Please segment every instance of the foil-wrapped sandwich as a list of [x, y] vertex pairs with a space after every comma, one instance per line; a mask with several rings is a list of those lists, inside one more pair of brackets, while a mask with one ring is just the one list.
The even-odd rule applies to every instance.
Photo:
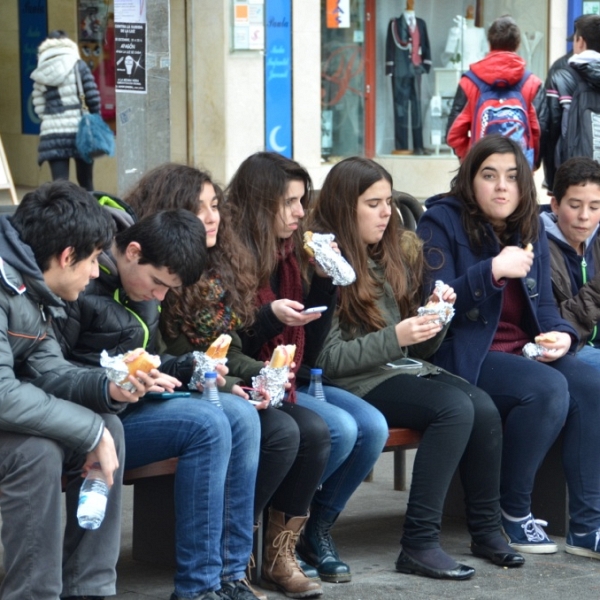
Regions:
[[454, 315], [455, 311], [452, 304], [441, 300], [443, 291], [444, 283], [439, 280], [435, 282], [435, 287], [433, 293], [439, 300], [437, 301], [431, 300], [424, 306], [417, 309], [418, 316], [431, 315], [437, 315], [439, 323], [443, 325], [447, 324], [451, 320]]
[[555, 343], [557, 340], [556, 336], [552, 333], [542, 333], [534, 338], [535, 343], [528, 343], [523, 347], [522, 352], [525, 357], [534, 360], [544, 355], [544, 353], [551, 353], [556, 351], [555, 349], [544, 346], [543, 343]]
[[335, 238], [334, 234], [321, 234], [308, 231], [304, 233], [304, 249], [323, 269], [332, 279], [334, 285], [343, 286], [349, 285], [355, 281], [356, 275], [351, 265], [338, 253], [330, 245]]
[[128, 379], [129, 374], [135, 376], [138, 371], [149, 373], [152, 369], [156, 369], [160, 366], [161, 361], [159, 356], [150, 354], [142, 348], [137, 349], [115, 356], [110, 357], [105, 349], [101, 352], [100, 365], [107, 369], [107, 376], [109, 380], [114, 382], [120, 387], [130, 392], [134, 392], [136, 388]]
[[260, 402], [264, 399], [260, 392], [264, 391], [268, 392], [271, 405], [277, 407], [282, 404], [285, 393], [285, 385], [288, 381], [289, 369], [294, 359], [296, 349], [296, 345], [279, 345], [274, 350], [269, 365], [262, 368], [257, 376], [252, 378], [252, 386], [254, 389], [251, 393], [251, 398], [256, 401]]
[[198, 391], [198, 384], [204, 385], [204, 375], [208, 372], [214, 372], [218, 364], [225, 364], [227, 360], [226, 356], [232, 340], [231, 336], [227, 334], [221, 334], [218, 338], [214, 340], [205, 352], [193, 351], [193, 362], [194, 366], [193, 371], [188, 387], [191, 390]]

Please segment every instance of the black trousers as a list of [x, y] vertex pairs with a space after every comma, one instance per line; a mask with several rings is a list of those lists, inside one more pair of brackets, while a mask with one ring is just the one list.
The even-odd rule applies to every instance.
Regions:
[[416, 454], [411, 488], [404, 526], [402, 544], [415, 550], [438, 547], [444, 501], [454, 472], [459, 466], [466, 499], [468, 527], [472, 537], [478, 542], [483, 542], [499, 534], [501, 521], [499, 497], [499, 489], [502, 443], [502, 427], [499, 413], [489, 395], [462, 379], [446, 373], [428, 377], [401, 374], [387, 380], [368, 393], [364, 399], [380, 410], [391, 427], [406, 427], [424, 432]]
[[[89, 191], [94, 191], [93, 182], [93, 163], [88, 163], [81, 159], [74, 159], [76, 166], [76, 173], [78, 184], [85, 189]], [[49, 164], [53, 181], [60, 180], [69, 180], [69, 158], [49, 161]]]
[[394, 108], [395, 146], [396, 149], [409, 149], [409, 109], [410, 111], [410, 127], [412, 131], [413, 150], [425, 148], [423, 142], [422, 123], [420, 101], [420, 96], [421, 74], [413, 76], [408, 76], [404, 77], [392, 76], [392, 85]]
[[255, 495], [255, 508], [254, 519], [257, 524], [265, 508], [270, 503], [274, 509], [294, 516], [303, 516], [307, 514], [313, 496], [317, 488], [329, 458], [330, 446], [330, 437], [329, 430], [324, 420], [312, 410], [285, 401], [280, 408], [270, 407], [259, 412], [261, 424], [261, 445]]

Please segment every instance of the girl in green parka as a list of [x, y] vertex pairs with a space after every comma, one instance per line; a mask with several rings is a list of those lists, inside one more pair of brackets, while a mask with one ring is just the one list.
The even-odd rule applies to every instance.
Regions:
[[[412, 483], [401, 542], [402, 549], [396, 563], [397, 571], [447, 579], [469, 579], [475, 569], [458, 563], [441, 549], [439, 539], [444, 500], [454, 472], [459, 467], [465, 492], [472, 553], [501, 566], [514, 567], [524, 564], [524, 558], [509, 547], [501, 532], [499, 485], [502, 434], [500, 417], [490, 397], [480, 389], [426, 362], [442, 341], [446, 331], [432, 315], [416, 316], [424, 297], [422, 281], [424, 262], [421, 243], [415, 235], [402, 227], [392, 201], [392, 178], [378, 163], [353, 156], [335, 165], [327, 176], [312, 214], [310, 228], [317, 232], [334, 233], [341, 250], [356, 272], [356, 282], [339, 289], [339, 301], [330, 332], [317, 362], [334, 382], [366, 400], [383, 413], [390, 427], [406, 427], [421, 431], [423, 435], [415, 459]], [[441, 300], [453, 303], [456, 297], [452, 288], [444, 286]], [[417, 366], [395, 368], [408, 357], [419, 360]]]

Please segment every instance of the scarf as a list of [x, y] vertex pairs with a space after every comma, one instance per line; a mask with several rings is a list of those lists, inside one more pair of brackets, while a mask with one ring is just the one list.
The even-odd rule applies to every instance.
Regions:
[[[259, 289], [257, 295], [257, 302], [260, 307], [279, 299], [288, 299], [303, 302], [303, 296], [302, 281], [300, 269], [294, 249], [293, 240], [287, 240], [284, 246], [283, 255], [278, 262], [278, 271], [279, 289], [277, 295], [269, 284]], [[263, 361], [270, 360], [273, 351], [277, 345], [286, 344], [296, 344], [296, 350], [294, 361], [296, 366], [293, 372], [297, 372], [302, 362], [305, 340], [305, 334], [304, 327], [285, 326], [282, 332], [265, 343], [260, 350], [258, 358]], [[289, 401], [294, 403], [296, 398], [295, 387], [293, 383], [288, 396]]]
[[196, 314], [194, 320], [194, 330], [193, 335], [188, 334], [188, 338], [193, 345], [199, 347], [206, 348], [220, 335], [231, 331], [240, 327], [241, 321], [238, 316], [229, 306], [225, 304], [226, 296], [226, 291], [218, 275], [212, 274], [206, 278], [208, 288], [205, 297], [205, 303], [206, 309]]

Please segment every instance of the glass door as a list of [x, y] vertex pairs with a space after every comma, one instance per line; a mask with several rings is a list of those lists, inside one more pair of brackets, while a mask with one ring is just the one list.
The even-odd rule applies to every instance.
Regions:
[[321, 0], [322, 25], [321, 30], [321, 52], [322, 144], [322, 156], [324, 161], [334, 162], [346, 156], [365, 154], [365, 58], [364, 54], [365, 36], [365, 0]]

